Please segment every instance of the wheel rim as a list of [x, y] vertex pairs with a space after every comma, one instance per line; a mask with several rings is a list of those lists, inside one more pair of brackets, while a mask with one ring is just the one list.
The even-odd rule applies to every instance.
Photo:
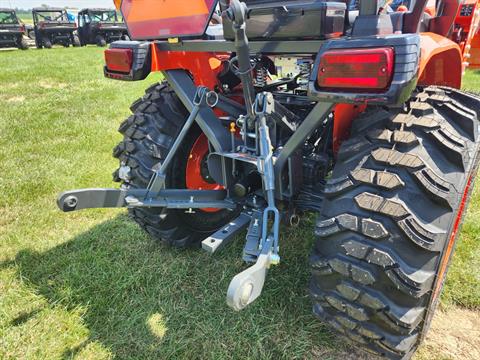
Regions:
[[[207, 159], [209, 153], [208, 138], [203, 134], [201, 134], [194, 143], [188, 157], [186, 168], [186, 188], [194, 190], [219, 190], [224, 189], [224, 187], [216, 183], [210, 176], [208, 172]], [[216, 208], [203, 208], [200, 210], [207, 212], [217, 212], [221, 210]]]

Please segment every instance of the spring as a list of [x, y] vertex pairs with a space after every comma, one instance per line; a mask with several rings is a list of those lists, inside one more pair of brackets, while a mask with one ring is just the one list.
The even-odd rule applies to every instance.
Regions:
[[255, 85], [258, 87], [263, 87], [267, 85], [268, 75], [268, 70], [264, 67], [260, 67], [262, 66], [256, 68], [256, 81]]

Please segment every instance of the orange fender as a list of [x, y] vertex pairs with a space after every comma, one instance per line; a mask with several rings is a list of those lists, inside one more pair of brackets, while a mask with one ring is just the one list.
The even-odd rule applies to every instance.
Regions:
[[419, 72], [419, 79], [418, 84], [423, 86], [434, 85], [443, 85], [455, 88], [460, 88], [462, 79], [463, 68], [462, 61], [462, 53], [458, 44], [445, 37], [432, 33], [421, 33], [420, 38], [421, 50]]
[[151, 71], [154, 72], [169, 70], [180, 69], [188, 70], [193, 77], [196, 86], [202, 85], [214, 90], [219, 85], [219, 81], [217, 77], [218, 73], [222, 71], [225, 63], [229, 60], [229, 54], [223, 53], [202, 52], [192, 53], [181, 51], [159, 51], [156, 46], [155, 42], [152, 42], [151, 47], [152, 56], [151, 65]]

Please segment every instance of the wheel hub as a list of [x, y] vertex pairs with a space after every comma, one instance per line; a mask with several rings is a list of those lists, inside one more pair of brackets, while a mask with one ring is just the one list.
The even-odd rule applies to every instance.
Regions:
[[[215, 182], [209, 173], [207, 160], [209, 152], [208, 138], [202, 133], [194, 143], [188, 157], [186, 169], [186, 186], [188, 189], [203, 190], [220, 190], [224, 187]], [[200, 209], [206, 212], [216, 212], [221, 209], [207, 208], [204, 209]]]

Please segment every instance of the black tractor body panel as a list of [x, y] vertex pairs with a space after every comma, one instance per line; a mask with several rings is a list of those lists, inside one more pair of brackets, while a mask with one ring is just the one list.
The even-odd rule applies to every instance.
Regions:
[[[338, 37], [342, 35], [344, 31], [344, 22], [346, 10], [346, 4], [343, 2], [329, 2], [322, 0], [310, 0], [306, 1], [246, 1], [249, 11], [248, 17], [246, 21], [247, 36], [250, 40], [275, 39], [291, 40], [296, 39], [302, 40], [309, 39], [324, 39]], [[235, 37], [232, 28], [232, 22], [224, 12], [223, 17], [224, 37], [229, 40], [233, 40]]]

